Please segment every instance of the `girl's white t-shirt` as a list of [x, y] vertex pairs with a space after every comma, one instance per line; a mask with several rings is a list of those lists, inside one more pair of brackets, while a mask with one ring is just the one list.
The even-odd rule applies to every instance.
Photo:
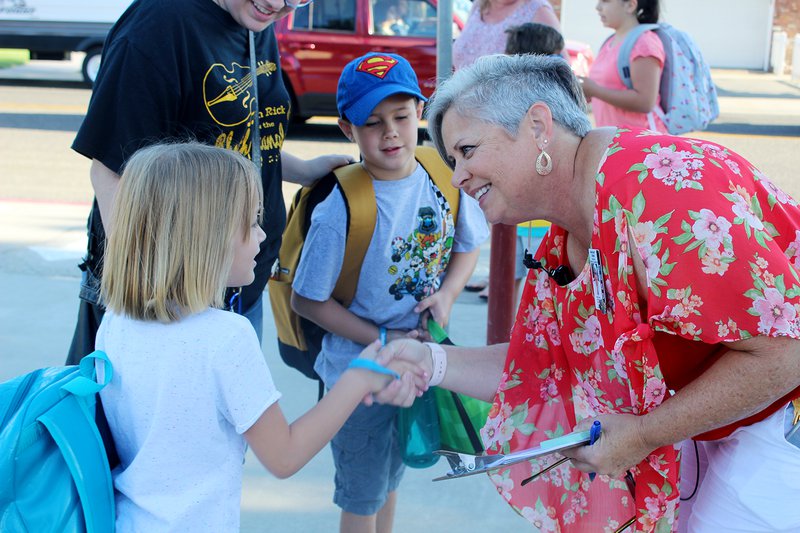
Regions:
[[280, 395], [275, 387], [254, 330], [245, 317], [224, 311], [210, 309], [170, 324], [141, 321], [107, 312], [97, 333], [96, 348], [106, 352], [113, 366], [113, 379], [101, 392], [102, 402], [121, 461], [113, 476], [116, 494], [117, 532], [168, 531], [207, 531], [222, 532], [239, 530], [242, 468], [246, 444], [242, 435]]

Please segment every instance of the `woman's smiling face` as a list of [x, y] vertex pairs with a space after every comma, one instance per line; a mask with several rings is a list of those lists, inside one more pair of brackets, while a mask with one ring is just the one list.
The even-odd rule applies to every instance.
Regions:
[[464, 116], [451, 109], [445, 113], [442, 122], [442, 138], [450, 163], [454, 165], [453, 184], [477, 200], [488, 222], [513, 224], [526, 221], [526, 202], [520, 196], [526, 179], [530, 179], [531, 159], [535, 158], [533, 141], [529, 138], [526, 150], [524, 128], [516, 138], [500, 127], [471, 117]]

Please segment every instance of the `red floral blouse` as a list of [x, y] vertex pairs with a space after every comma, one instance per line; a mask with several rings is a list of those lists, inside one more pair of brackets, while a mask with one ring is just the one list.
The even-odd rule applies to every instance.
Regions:
[[[514, 327], [503, 377], [482, 435], [489, 454], [522, 450], [571, 431], [578, 420], [606, 413], [643, 414], [659, 406], [672, 391], [682, 388], [725, 351], [721, 343], [759, 335], [800, 337], [800, 207], [741, 156], [715, 144], [690, 138], [668, 136], [650, 131], [619, 129], [596, 175], [596, 202], [592, 248], [600, 250], [602, 277], [593, 276], [589, 262], [568, 286], [558, 286], [541, 270], [530, 270]], [[613, 531], [635, 515], [634, 531], [673, 531], [677, 529], [679, 453], [674, 446], [658, 448], [632, 471], [636, 481], [635, 500], [623, 480], [599, 475], [594, 481], [566, 463], [522, 487], [520, 482], [553, 461], [552, 457], [514, 465], [489, 476], [512, 507], [543, 532]], [[550, 269], [567, 263], [564, 230], [554, 225], [538, 250], [541, 259]], [[647, 269], [646, 308], [641, 307], [630, 253], [638, 253]], [[764, 418], [800, 394], [798, 389], [752, 419]], [[716, 438], [731, 433], [735, 425], [700, 438]], [[599, 309], [602, 295], [606, 298], [605, 312]]]

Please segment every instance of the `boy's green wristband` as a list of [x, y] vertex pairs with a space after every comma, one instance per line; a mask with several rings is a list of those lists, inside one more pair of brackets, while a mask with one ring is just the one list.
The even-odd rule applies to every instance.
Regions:
[[349, 363], [348, 368], [360, 368], [391, 376], [396, 379], [400, 379], [400, 375], [396, 372], [386, 367], [379, 364], [373, 360], [360, 358], [356, 358]]

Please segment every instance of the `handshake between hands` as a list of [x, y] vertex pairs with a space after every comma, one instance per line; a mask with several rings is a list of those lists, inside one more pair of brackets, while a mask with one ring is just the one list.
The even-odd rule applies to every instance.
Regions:
[[362, 402], [366, 405], [371, 405], [376, 402], [404, 407], [410, 406], [416, 398], [422, 395], [428, 388], [428, 384], [432, 371], [432, 362], [430, 348], [419, 341], [409, 338], [402, 338], [390, 342], [381, 348], [380, 341], [376, 341], [367, 346], [361, 353], [359, 358], [374, 361], [379, 364], [386, 367], [400, 375], [400, 379], [395, 379], [389, 376], [366, 370], [361, 372], [370, 372], [370, 382], [371, 394], [367, 394]]
[[[369, 370], [360, 370], [369, 381], [370, 391], [363, 399], [364, 405], [371, 405], [376, 402], [404, 407], [408, 407], [429, 388], [429, 383], [433, 370], [433, 355], [429, 347], [416, 339], [407, 337], [394, 340], [382, 347], [379, 341], [373, 342], [362, 351], [359, 358], [373, 361], [399, 374], [400, 379]], [[620, 477], [645, 459], [651, 451], [664, 443], [652, 443], [646, 436], [647, 432], [643, 428], [644, 417], [628, 414], [603, 414], [581, 420], [573, 431], [588, 430], [596, 419], [602, 422], [602, 436], [593, 446], [581, 446], [561, 451], [562, 455], [570, 459], [574, 467], [583, 471]]]

